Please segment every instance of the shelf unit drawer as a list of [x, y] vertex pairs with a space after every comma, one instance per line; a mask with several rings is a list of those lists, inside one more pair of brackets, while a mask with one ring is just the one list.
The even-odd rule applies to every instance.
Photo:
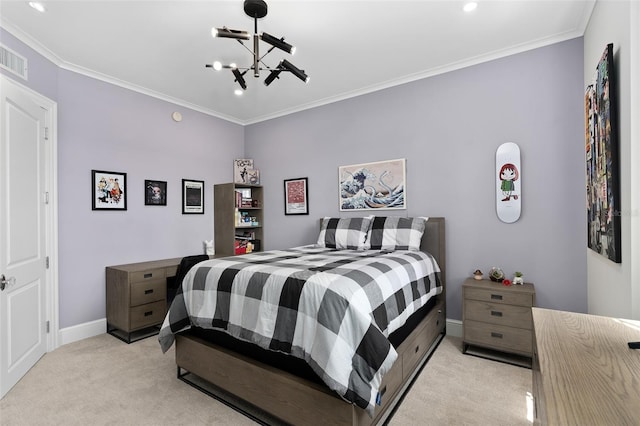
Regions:
[[494, 289], [488, 290], [484, 288], [475, 288], [467, 287], [465, 290], [465, 300], [469, 299], [487, 302], [531, 307], [533, 303], [531, 294], [527, 294], [511, 292], [500, 289]]
[[532, 329], [531, 307], [527, 306], [507, 305], [506, 304], [490, 303], [474, 300], [467, 300], [465, 303], [465, 320], [479, 321], [494, 324], [515, 327], [528, 330]]
[[465, 331], [465, 342], [481, 346], [501, 349], [506, 351], [524, 354], [531, 356], [532, 352], [532, 331], [518, 328], [467, 320], [464, 325]]

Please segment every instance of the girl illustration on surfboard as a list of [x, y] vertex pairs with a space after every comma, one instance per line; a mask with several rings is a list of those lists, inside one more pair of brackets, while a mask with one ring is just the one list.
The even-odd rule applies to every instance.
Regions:
[[519, 173], [517, 167], [511, 163], [505, 163], [501, 168], [499, 174], [501, 182], [501, 191], [503, 192], [504, 198], [500, 201], [508, 201], [512, 198], [517, 201], [518, 195], [513, 193], [515, 190], [515, 182], [519, 177]]

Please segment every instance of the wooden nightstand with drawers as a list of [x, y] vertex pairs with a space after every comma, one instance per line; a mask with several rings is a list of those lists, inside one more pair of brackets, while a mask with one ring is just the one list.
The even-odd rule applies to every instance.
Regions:
[[463, 352], [531, 368], [531, 361], [533, 353], [533, 328], [531, 308], [535, 305], [535, 290], [533, 283], [527, 283], [520, 285], [505, 286], [500, 283], [487, 280], [476, 280], [468, 277], [463, 284]]

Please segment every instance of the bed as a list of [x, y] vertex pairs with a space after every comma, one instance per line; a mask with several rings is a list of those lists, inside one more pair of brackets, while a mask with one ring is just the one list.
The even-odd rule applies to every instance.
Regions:
[[178, 377], [263, 423], [366, 425], [382, 423], [388, 418], [417, 374], [445, 333], [445, 241], [444, 218], [402, 218], [369, 216], [362, 218], [323, 218], [317, 244], [285, 250], [275, 250], [201, 262], [189, 272], [164, 321], [159, 337], [164, 352], [175, 342]]

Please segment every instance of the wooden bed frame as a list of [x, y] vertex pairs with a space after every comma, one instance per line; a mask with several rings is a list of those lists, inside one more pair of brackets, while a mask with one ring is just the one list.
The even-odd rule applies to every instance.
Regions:
[[[266, 424], [274, 423], [316, 425], [350, 425], [357, 426], [381, 424], [391, 415], [418, 373], [445, 334], [446, 312], [445, 308], [446, 294], [445, 220], [441, 217], [428, 219], [420, 250], [430, 252], [436, 259], [441, 269], [442, 293], [437, 296], [436, 305], [396, 350], [399, 356], [390, 370], [384, 377], [380, 388], [382, 402], [376, 407], [373, 419], [362, 409], [346, 402], [327, 387], [307, 380], [221, 347], [186, 332], [176, 335], [176, 362], [180, 379], [202, 390], [260, 422]], [[252, 408], [248, 411], [211, 389], [222, 390], [222, 394], [230, 394]], [[203, 379], [212, 389], [198, 384], [198, 378]], [[191, 374], [197, 376], [195, 380], [190, 379]]]

